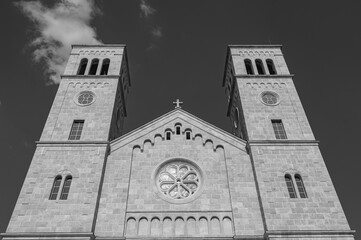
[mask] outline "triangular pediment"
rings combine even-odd
[[[128,133],[127,133],[111,142],[111,149],[112,151],[121,147],[126,146],[132,147],[137,146],[142,148],[142,141],[138,141],[143,139],[143,142],[151,142],[153,145],[155,137],[159,137],[165,140],[165,130],[171,130],[174,134],[174,124],[181,124],[183,129],[192,129],[192,139],[197,138],[195,137],[201,138],[203,145],[210,141],[213,145],[214,149],[219,146],[223,146],[225,142],[243,151],[246,151],[246,141],[239,138],[207,122],[189,113],[182,109],[178,108],[159,117]]]

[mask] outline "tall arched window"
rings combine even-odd
[[[60,196],[60,200],[67,200],[69,192],[72,179],[72,175],[71,177],[70,175],[66,177],[63,185],[62,191]]]
[[[166,140],[171,140],[171,134],[170,130],[167,130],[165,134],[166,134]]]
[[[110,63],[110,59],[107,58],[103,60],[102,65],[101,72],[100,70],[100,75],[107,75],[108,73],[108,71]]]
[[[246,69],[247,75],[254,75],[254,73],[252,63],[250,59],[245,59],[244,61]]]
[[[264,75],[265,73],[265,72],[262,60],[260,59],[256,59],[255,61],[257,69],[259,75]]]
[[[96,75],[97,70],[99,62],[99,59],[96,58],[92,60],[91,65],[89,72],[89,75]]]
[[[59,175],[55,177],[51,191],[49,198],[49,200],[56,200],[57,198],[58,193],[61,183],[62,179],[63,178]]]
[[[272,59],[267,59],[266,61],[267,67],[269,71],[270,75],[276,75],[277,73]]]
[[[301,198],[307,198],[307,194],[301,177],[299,174],[296,174],[295,177],[296,184],[298,189],[299,194]]]
[[[297,198],[296,192],[294,186],[291,175],[287,174],[286,173],[285,178],[286,183],[290,198]]]
[[[81,59],[77,74],[78,75],[83,75],[85,74],[86,66],[87,68],[88,59],[86,58],[82,58],[84,59]]]

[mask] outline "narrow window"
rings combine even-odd
[[[69,137],[69,140],[79,140],[81,136],[82,131],[84,123],[84,120],[74,120],[74,122],[73,122]]]
[[[96,74],[99,62],[99,59],[93,59],[91,63],[91,66],[89,71],[89,75],[94,75]]]
[[[180,135],[181,130],[180,127],[181,126],[176,126],[176,134],[179,135]]]
[[[276,139],[287,139],[287,136],[283,125],[282,120],[271,120],[275,135]]]
[[[56,200],[57,198],[58,192],[61,184],[62,178],[62,177],[58,175],[58,176],[55,177],[51,191],[49,198],[49,200]]]
[[[270,75],[276,75],[277,73],[274,65],[273,60],[269,59],[266,60],[267,67],[269,71]]]
[[[186,139],[189,140],[191,139],[191,135],[190,131],[187,131],[186,134]]]
[[[67,176],[64,182],[62,190],[60,197],[60,200],[67,200],[69,192],[72,179],[72,177],[71,176]]]
[[[285,178],[286,183],[290,198],[297,198],[297,197],[294,186],[291,176],[288,173],[287,175],[286,173]]]
[[[80,61],[80,64],[78,70],[77,75],[83,75],[85,74],[86,66],[87,68],[88,59],[84,58]]]
[[[302,179],[300,175],[296,174],[295,177],[295,179],[298,190],[299,193],[301,198],[307,198],[307,194],[303,183]]]
[[[245,59],[244,61],[246,69],[247,75],[254,75],[254,73],[251,60],[249,59]]]
[[[166,133],[166,140],[170,140],[171,138],[171,133],[172,132],[168,131]]]
[[[109,66],[110,62],[111,61],[107,58],[108,59],[104,59],[102,63],[102,67],[100,73],[100,75],[107,75],[108,73]]]
[[[256,62],[255,60],[257,69],[259,75],[264,75],[265,73],[265,72],[262,61],[261,59],[256,59]]]

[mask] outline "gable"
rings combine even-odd
[[[115,151],[120,148],[127,145],[130,147],[136,147],[143,150],[145,144],[149,143],[153,146],[158,141],[162,141],[166,140],[166,133],[167,131],[171,132],[171,136],[176,135],[176,125],[180,125],[181,129],[180,136],[186,137],[186,132],[189,131],[191,136],[191,141],[195,141],[200,143],[204,146],[208,146],[214,150],[219,147],[224,148],[224,144],[229,144],[242,151],[246,152],[246,141],[232,135],[224,130],[220,129],[205,121],[196,117],[185,111],[180,109],[176,109],[126,134],[121,137],[116,139],[111,142],[111,151]]]

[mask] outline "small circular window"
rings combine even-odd
[[[191,201],[199,194],[201,186],[202,178],[199,168],[193,164],[189,161],[183,160],[171,160],[173,161],[168,161],[160,166],[157,171],[155,177],[156,185],[160,196],[164,199],[171,202],[176,203],[183,203]]]
[[[77,97],[76,102],[80,105],[87,105],[92,104],[95,100],[95,94],[93,92],[89,91],[82,91],[84,92],[80,92]]]
[[[261,94],[261,100],[264,104],[269,105],[277,105],[279,102],[279,98],[278,94],[274,92],[267,91],[262,93]]]

